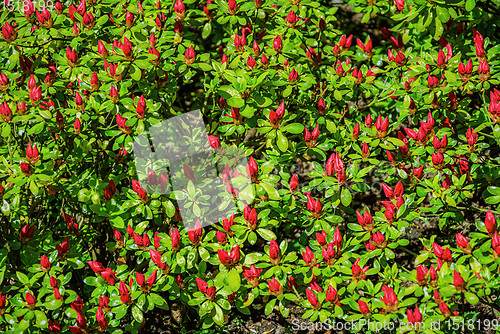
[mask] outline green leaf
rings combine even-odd
[[[489,192],[493,195],[495,195],[500,196],[500,187],[494,186],[489,186],[488,188],[488,192]]]
[[[29,185],[31,191],[34,195],[38,195],[39,189],[34,180],[33,179],[30,183],[30,187]]]
[[[210,64],[204,63],[196,63],[197,67],[203,71],[207,72],[212,70],[212,66]]]
[[[363,17],[361,21],[361,23],[367,23],[369,21],[370,17],[370,13],[368,12],[366,12]]]
[[[245,104],[245,102],[241,97],[237,96],[233,96],[227,100],[228,105],[235,108],[242,108]]]
[[[280,129],[283,131],[285,131],[294,134],[299,134],[303,132],[304,131],[304,127],[302,124],[298,123],[293,123],[287,125]]]
[[[449,21],[450,17],[450,15],[447,9],[443,7],[437,6],[436,8],[436,12],[438,17],[442,23],[445,23]]]
[[[260,184],[266,191],[268,195],[271,200],[279,200],[280,198],[280,196],[277,190],[278,189],[275,189],[273,185],[270,184],[265,182],[261,182]]]
[[[486,203],[491,204],[496,204],[500,203],[500,196],[492,196],[485,199],[485,201]]]
[[[141,79],[141,74],[142,76],[141,70],[136,66],[131,66],[130,71],[130,75],[133,80],[138,81]]]
[[[235,292],[239,290],[241,283],[241,279],[240,275],[236,269],[234,267],[229,273],[227,277],[228,284],[231,289],[232,292]]]
[[[18,271],[17,273],[16,271],[16,275],[18,279],[23,285],[27,285],[29,284],[29,280],[27,276],[23,273]]]
[[[335,90],[334,93],[334,95],[335,99],[339,101],[342,100],[342,94],[339,90]]]
[[[167,201],[163,203],[164,207],[165,207],[166,211],[168,217],[171,218],[175,215],[175,207],[171,201],[169,200],[167,200]]]
[[[7,259],[7,258],[9,251],[8,252],[7,248],[4,248],[0,249],[0,268],[2,268],[4,263]],[[4,267],[3,269],[5,269]],[[1,281],[0,283],[1,285]]]
[[[467,0],[465,4],[465,9],[470,12],[471,11],[475,8],[476,4],[476,0]]]
[[[251,231],[248,236],[248,240],[251,245],[254,245],[255,244],[257,240],[257,236],[255,232],[253,231]]]
[[[273,310],[276,303],[277,299],[272,299],[266,304],[265,309],[265,315],[269,315]]]
[[[211,21],[208,21],[204,26],[202,32],[202,37],[203,39],[207,39],[211,33],[212,32],[212,28]]]
[[[63,305],[63,301],[62,300],[54,299],[50,301],[43,304],[44,307],[50,310],[54,310],[59,308]]]
[[[341,193],[341,197],[342,205],[347,207],[351,204],[352,198],[352,196],[348,188],[344,187],[343,186]]]
[[[283,92],[283,98],[285,98],[291,95],[293,87],[290,85],[288,85]]]
[[[41,328],[48,328],[48,323],[46,315],[42,311],[38,310],[35,310],[36,325]]]
[[[434,39],[437,40],[442,36],[444,29],[440,19],[436,18],[435,21],[435,26],[436,24],[435,30]]]
[[[121,305],[113,308],[113,311],[117,319],[119,319],[123,318],[126,314],[129,307],[128,305],[124,304]]]
[[[1,132],[2,137],[6,138],[10,136],[11,132],[11,128],[9,124],[5,124],[5,125],[2,130],[2,134]]]
[[[248,202],[248,203],[252,203],[255,197],[254,188],[252,184],[250,184],[242,190],[239,194],[239,198]],[[263,184],[261,181],[261,185]]]
[[[267,229],[259,228],[256,230],[259,235],[261,235],[261,237],[268,241],[270,241],[277,238],[275,234],[271,231]]]
[[[89,276],[83,279],[84,283],[91,286],[97,286],[98,284],[98,277],[93,276]]]
[[[457,205],[455,200],[450,196],[446,196],[446,201],[448,205],[452,207],[456,207]]]
[[[403,146],[406,144],[403,141],[397,138],[392,137],[388,137],[390,138],[387,138],[390,142],[397,146]]]
[[[51,119],[52,117],[52,115],[50,111],[45,109],[41,109],[40,111],[40,115],[45,119]]]
[[[18,326],[17,329],[20,332],[24,331],[26,329],[30,326],[30,320],[24,319],[20,321]]]
[[[407,307],[407,306],[415,304],[417,301],[418,303],[418,299],[413,297],[414,298],[408,298],[402,301],[402,303],[400,303],[399,307],[404,308],[402,307]]]
[[[276,137],[278,147],[282,152],[286,152],[288,148],[288,141],[287,139],[280,130],[277,130],[277,139]]]
[[[215,309],[215,313],[213,316],[213,320],[217,325],[222,326],[224,322],[224,316],[222,308],[217,304],[215,304],[214,311]]]
[[[246,255],[244,263],[245,265],[249,265],[257,263],[262,256],[262,254],[258,253],[249,253],[251,254]]]
[[[132,315],[135,320],[140,323],[142,323],[143,319],[143,313],[141,309],[136,305],[133,305],[132,308]]]
[[[135,65],[141,69],[148,69],[154,66],[150,63],[150,61],[143,59],[138,59],[134,61]]]
[[[228,99],[229,99],[234,96],[235,97],[239,97],[239,92],[234,88],[230,86],[221,86],[218,90],[218,94],[222,96],[223,98]]]
[[[479,298],[474,294],[470,292],[465,292],[464,294],[466,299],[468,303],[474,305],[478,303],[479,303]]]
[[[310,318],[315,312],[315,310],[313,309],[308,309],[302,316],[303,319]]]
[[[66,284],[71,280],[72,276],[72,272],[68,272],[64,277],[61,282],[61,285],[65,285]]]
[[[165,301],[164,300],[161,296],[155,293],[150,293],[148,297],[148,300],[154,304],[157,305],[163,305]]]
[[[428,253],[424,254],[421,254],[416,257],[415,262],[415,266],[417,266],[422,263],[426,260],[427,260],[427,259],[429,255]]]

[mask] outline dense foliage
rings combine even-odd
[[[22,0],[3,3],[0,51],[0,188],[2,197],[0,245],[0,331],[15,333],[49,333],[133,332],[148,328],[147,318],[175,304],[181,315],[197,313],[199,327],[222,326],[233,312],[289,316],[291,307],[304,308],[303,318],[311,321],[368,319],[409,324],[398,331],[430,330],[430,323],[452,319],[480,332],[500,309],[500,241],[496,220],[500,189],[495,183],[500,174],[500,114],[498,20],[500,8],[496,2],[475,0],[351,0],[341,8],[322,1],[298,0],[131,2],[112,0],[83,0],[79,3]],[[207,203],[214,199],[204,193],[204,168],[183,167],[184,185],[167,193],[147,191],[146,187],[169,188],[172,175],[149,166],[147,175],[135,170],[133,139],[160,122],[193,110],[201,110],[216,161],[223,164],[224,191],[219,197],[235,201],[240,211],[210,226],[204,220],[208,211],[193,204],[199,225],[185,229],[177,202],[186,198]],[[249,163],[238,167],[238,160],[222,159],[227,152],[236,152]]]

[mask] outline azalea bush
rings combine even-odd
[[[170,311],[177,322],[199,328],[222,328],[234,314],[264,316],[274,313],[286,318],[297,308],[305,321],[352,321],[397,322],[399,332],[451,333],[457,325],[479,333],[494,326],[500,306],[500,239],[497,227],[500,167],[499,31],[497,1],[467,0],[346,1],[343,7],[309,0],[207,0],[144,1],[84,0],[80,2],[8,1],[2,4],[0,54],[0,191],[1,195],[0,272],[0,333],[137,333],[151,330],[151,320]],[[211,197],[202,179],[206,168],[185,163],[178,174],[184,183],[172,190],[172,172],[149,164],[145,174],[137,168],[133,140],[158,123],[197,110],[201,113],[213,157],[219,165],[223,191]],[[212,204],[215,199],[233,202],[237,211],[207,222],[208,211],[195,201]],[[187,226],[179,201],[192,200],[193,224]],[[430,327],[442,321],[441,329]]]

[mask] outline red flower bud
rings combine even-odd
[[[46,255],[42,255],[41,257],[40,264],[42,268],[46,271],[48,271],[50,268],[50,262],[47,256]]]
[[[454,269],[453,278],[453,283],[457,291],[462,291],[465,287],[465,283],[460,273],[455,270]]]
[[[371,313],[370,309],[367,303],[363,301],[360,299],[358,299],[358,304],[360,311],[363,315],[367,315]]]
[[[421,285],[425,284],[425,281],[428,271],[423,265],[419,265],[416,269],[416,278],[419,284]]]
[[[28,242],[34,235],[35,230],[35,226],[31,226],[31,228],[29,224],[25,225],[24,225],[19,234],[19,238],[21,242]]]
[[[20,168],[22,173],[28,176],[32,174],[31,168],[29,164],[24,162],[21,162],[20,164]]]
[[[94,261],[87,261],[87,262],[93,271],[98,274],[105,270],[104,265],[103,267],[102,263]]]
[[[288,77],[289,83],[292,84],[296,81],[298,80],[298,73],[293,67]]]
[[[131,299],[130,295],[129,290],[126,285],[123,281],[120,281],[119,286],[120,300],[125,304],[129,303]]]
[[[112,271],[112,269],[111,268],[107,268],[99,273],[101,274],[101,275],[104,280],[110,285],[115,285],[115,276],[116,272]]]
[[[90,11],[85,13],[84,14],[82,20],[82,24],[88,29],[92,29],[94,25],[94,18],[91,12]]]
[[[180,246],[179,242],[180,240],[180,235],[177,227],[172,227],[174,228],[171,228],[169,233],[171,238],[172,246],[172,250],[176,251],[179,250]]]
[[[469,242],[461,233],[457,233],[456,236],[456,237],[457,246],[460,248],[465,252],[463,253],[470,254],[471,252],[471,248]]]
[[[303,259],[310,268],[311,266],[311,268],[316,265],[317,261],[314,255],[314,254],[308,246],[306,246],[306,249],[303,253],[302,251]]]
[[[196,55],[195,54],[193,46],[192,46],[188,48],[187,48],[185,52],[185,61],[187,65],[194,63]]]
[[[217,149],[221,147],[221,145],[220,141],[218,137],[211,135],[207,135],[210,146],[214,149]]]
[[[277,53],[281,52],[282,46],[282,40],[279,34],[273,39],[273,48]]]
[[[149,249],[150,256],[152,261],[161,269],[166,269],[166,263],[162,262],[161,259],[162,256],[161,255],[158,251],[151,249]]]
[[[183,164],[183,168],[184,174],[187,180],[191,180],[194,184],[196,180],[194,172],[192,168],[186,164]]]
[[[134,273],[136,274],[136,281],[138,285],[142,287],[143,286],[145,286],[145,279],[144,275],[138,272]]]
[[[106,319],[103,311],[101,307],[99,306],[96,313],[96,318],[98,325],[100,329],[101,330],[105,331],[107,328],[108,323]]]
[[[422,316],[420,312],[418,307],[415,307],[413,313],[411,309],[407,309],[407,311],[408,323],[409,323],[413,324],[413,328],[417,331],[419,331],[420,327],[420,323],[422,322]]]
[[[246,168],[247,175],[253,180],[254,180],[257,178],[258,174],[258,166],[254,158],[251,156],[247,165]]]
[[[148,277],[147,281],[146,279],[146,283],[150,288],[153,284],[154,286],[155,280],[156,282],[157,269]]]
[[[272,263],[276,265],[279,264],[280,261],[279,256],[279,248],[277,243],[273,238],[270,243],[269,254],[271,262]]]
[[[267,281],[269,286],[269,290],[271,294],[278,296],[282,294],[282,287],[280,283],[273,277],[272,278],[272,279]]]
[[[194,279],[196,280],[197,285],[200,292],[205,293],[207,292],[208,284],[204,281],[199,278]]]
[[[53,276],[51,276],[50,279],[50,285],[52,288],[56,288],[58,287],[58,283],[57,279]],[[1,304],[0,307],[1,309]]]
[[[450,317],[451,313],[449,308],[448,307],[445,302],[441,302],[439,305],[439,309],[445,318],[446,318]]]
[[[75,67],[77,62],[78,62],[78,56],[75,50],[72,50],[68,45],[66,51],[67,62],[69,66],[74,67]]]
[[[16,40],[17,36],[16,35],[16,30],[7,22],[6,22],[4,27],[2,27],[2,34],[3,38],[8,42],[6,43],[11,43]]]
[[[76,134],[79,135],[81,132],[81,123],[79,119],[80,118],[76,118],[74,125],[74,129]]]
[[[35,85],[31,90],[30,94],[29,94],[32,105],[35,105],[37,101],[41,100],[42,96],[41,91],[41,87]]]
[[[49,322],[48,329],[51,334],[56,334],[60,333],[61,329],[61,327],[59,323],[55,320],[49,319]]]
[[[201,243],[202,237],[202,233],[203,231],[201,225],[200,220],[198,219],[194,227],[194,229],[188,228],[188,236],[193,245],[197,246]]]
[[[259,283],[259,277],[263,270],[264,269],[258,269],[252,264],[249,269],[245,267],[243,267],[243,275],[252,286],[257,287]]]
[[[40,158],[39,152],[37,147],[36,144],[32,146],[30,141],[26,149],[26,156],[27,160],[33,164],[35,164]]]
[[[306,293],[307,299],[311,305],[314,309],[319,309],[320,305],[321,306],[318,302],[318,298],[316,296],[313,291],[312,291],[308,288],[307,290],[306,288]]]
[[[493,214],[489,209],[486,214],[485,223],[485,227],[491,237],[495,231],[496,227],[496,220]]]
[[[27,292],[26,292],[25,296],[26,298],[26,302],[29,308],[32,309],[35,307],[36,300],[34,296],[31,293]]]
[[[231,15],[235,15],[237,10],[237,4],[235,0],[229,0],[228,3],[229,8],[229,12]]]
[[[386,285],[384,285],[383,287],[382,285],[382,290],[384,293],[384,298],[380,298],[382,302],[384,302],[386,309],[390,312],[396,312],[399,302],[395,293],[394,290]]]
[[[363,142],[362,149],[362,157],[366,159],[367,158],[370,156],[370,151],[367,143],[365,142]]]
[[[179,20],[183,20],[185,17],[185,6],[182,0],[176,0],[174,4],[174,10],[176,13],[176,18]]]
[[[60,300],[62,300],[63,299],[61,295],[60,294],[59,290],[57,289],[58,288],[54,289],[54,295],[55,299]]]
[[[289,186],[292,193],[296,191],[299,183],[298,178],[298,177],[295,173],[290,180]]]

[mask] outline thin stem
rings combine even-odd
[[[485,209],[481,208],[478,208],[471,206],[467,208],[465,207],[455,207],[456,209],[461,210],[468,210],[473,209],[482,212],[487,212],[489,211],[495,214],[500,214],[500,212],[498,211]]]
[[[416,257],[419,255],[411,251],[405,247],[403,246],[398,246],[406,252]]]

